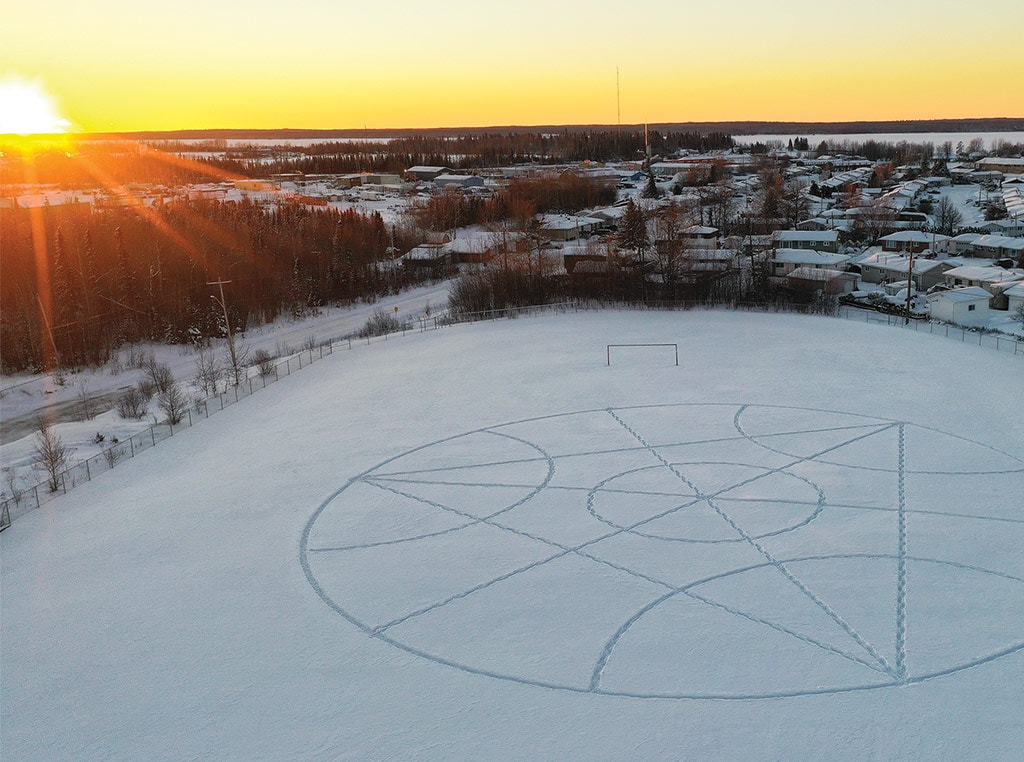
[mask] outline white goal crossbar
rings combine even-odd
[[[675,357],[675,365],[679,366],[678,345],[674,343],[642,343],[640,344],[608,344],[606,349],[607,361],[607,365],[610,366],[611,362],[611,348],[616,347],[671,347],[674,349]]]

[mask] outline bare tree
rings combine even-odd
[[[934,230],[944,235],[953,235],[956,229],[959,228],[963,221],[962,214],[953,201],[947,196],[943,196],[935,207],[934,217],[935,219]]]
[[[157,403],[162,412],[166,415],[167,422],[173,426],[180,423],[186,412],[189,403],[185,394],[177,384],[171,384],[168,388],[160,393],[157,397]]]
[[[197,386],[203,394],[209,396],[217,393],[218,385],[223,373],[221,365],[212,351],[203,349],[196,357],[196,368],[195,381]]]
[[[158,393],[164,393],[174,382],[173,373],[168,365],[157,362],[154,355],[150,354],[148,358],[144,361],[143,368],[146,374],[148,380],[154,390]]]
[[[102,451],[104,459],[108,466],[108,468],[114,468],[115,465],[127,455],[127,451],[124,446],[114,445]]]
[[[19,504],[25,491],[19,483],[15,469],[9,466],[4,466],[3,469],[4,482],[11,497],[15,504]]]
[[[99,407],[97,401],[91,396],[87,383],[83,382],[79,384],[76,395],[77,418],[82,421],[92,420],[99,412]]]
[[[249,355],[249,346],[236,346],[232,341],[229,345],[229,351],[224,360],[227,374],[234,386],[238,386],[246,378]]]
[[[70,451],[61,438],[54,430],[50,423],[40,416],[37,420],[38,428],[34,445],[34,463],[46,473],[48,489],[53,493],[60,488],[61,475],[70,457]]]

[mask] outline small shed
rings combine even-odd
[[[989,304],[990,294],[983,288],[974,286],[934,293],[927,296],[931,317],[937,319],[960,325],[976,325],[985,321],[990,317]]]

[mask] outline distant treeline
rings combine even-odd
[[[400,173],[415,165],[443,166],[463,170],[528,163],[554,164],[585,161],[640,160],[645,156],[644,131],[582,132],[563,130],[557,133],[487,133],[446,137],[429,134],[402,137],[386,143],[367,141],[290,146],[286,149],[220,145],[215,138],[208,146],[181,142],[161,143],[157,148],[136,142],[79,142],[70,151],[54,150],[30,156],[14,151],[0,157],[0,170],[11,195],[18,183],[57,184],[65,188],[90,188],[133,183],[170,186],[245,177],[259,178],[281,173],[342,174],[368,171]],[[649,132],[652,153],[664,155],[682,149],[702,151],[732,147],[732,138],[726,133],[673,132]]]
[[[507,134],[533,133],[538,134],[553,134],[565,131],[594,133],[627,131],[642,132],[643,124],[606,125],[548,125],[467,127],[354,129],[216,129],[93,134],[88,137],[102,139],[162,140],[271,140],[319,139],[324,140],[412,137],[416,135],[438,137],[465,136],[500,133]],[[742,121],[651,123],[649,127],[663,132],[722,133],[735,135],[752,134],[833,134],[960,132],[991,132],[1024,131],[1024,114],[1013,117],[915,120],[822,122]]]
[[[121,344],[143,340],[198,343],[225,333],[223,311],[213,297],[220,294],[209,282],[229,279],[223,290],[234,332],[288,314],[303,315],[322,305],[384,295],[411,284],[414,276],[388,264],[388,246],[411,246],[400,230],[388,230],[379,215],[324,209],[283,201],[269,210],[251,203],[198,203],[181,201],[139,215],[135,210],[93,212],[68,205],[37,210],[5,209],[0,234],[0,248],[3,252],[3,277],[0,283],[0,352],[4,372],[40,370],[55,360],[61,367],[78,367],[104,362]],[[45,235],[46,267],[38,268],[33,255],[33,215],[39,215]]]
[[[7,196],[20,194],[19,184],[53,184],[65,189],[88,189],[105,187],[113,192],[128,193],[131,184],[175,186],[225,179],[223,172],[203,163],[175,157],[152,149],[142,143],[126,142],[122,143],[84,142],[73,146],[68,150],[51,150],[31,155],[17,151],[0,152],[0,174],[3,178],[0,194]]]
[[[289,146],[286,152],[248,147],[226,148],[224,158],[208,158],[203,161],[223,170],[254,177],[291,172],[310,174],[340,174],[364,171],[400,173],[414,165],[441,166],[462,170],[533,163],[550,164],[596,161],[643,160],[646,148],[643,131],[562,131],[555,133],[489,133],[449,136],[427,134],[396,138],[385,144],[368,141],[341,143],[319,143],[308,146]],[[733,147],[733,139],[727,133],[663,132],[655,130],[649,132],[652,153],[665,155],[683,149],[705,151]],[[185,145],[173,145],[169,148],[185,149]]]

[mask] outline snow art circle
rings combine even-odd
[[[395,456],[350,480],[318,508],[301,538],[301,564],[312,587],[333,610],[379,641],[451,669],[550,689],[651,699],[759,699],[893,687],[955,673],[1024,650],[1024,572],[1017,549],[1024,541],[1024,513],[1014,499],[1024,484],[1024,458],[978,442],[913,423],[851,413],[796,407],[707,403],[622,407],[568,413],[495,425],[432,442]]]

